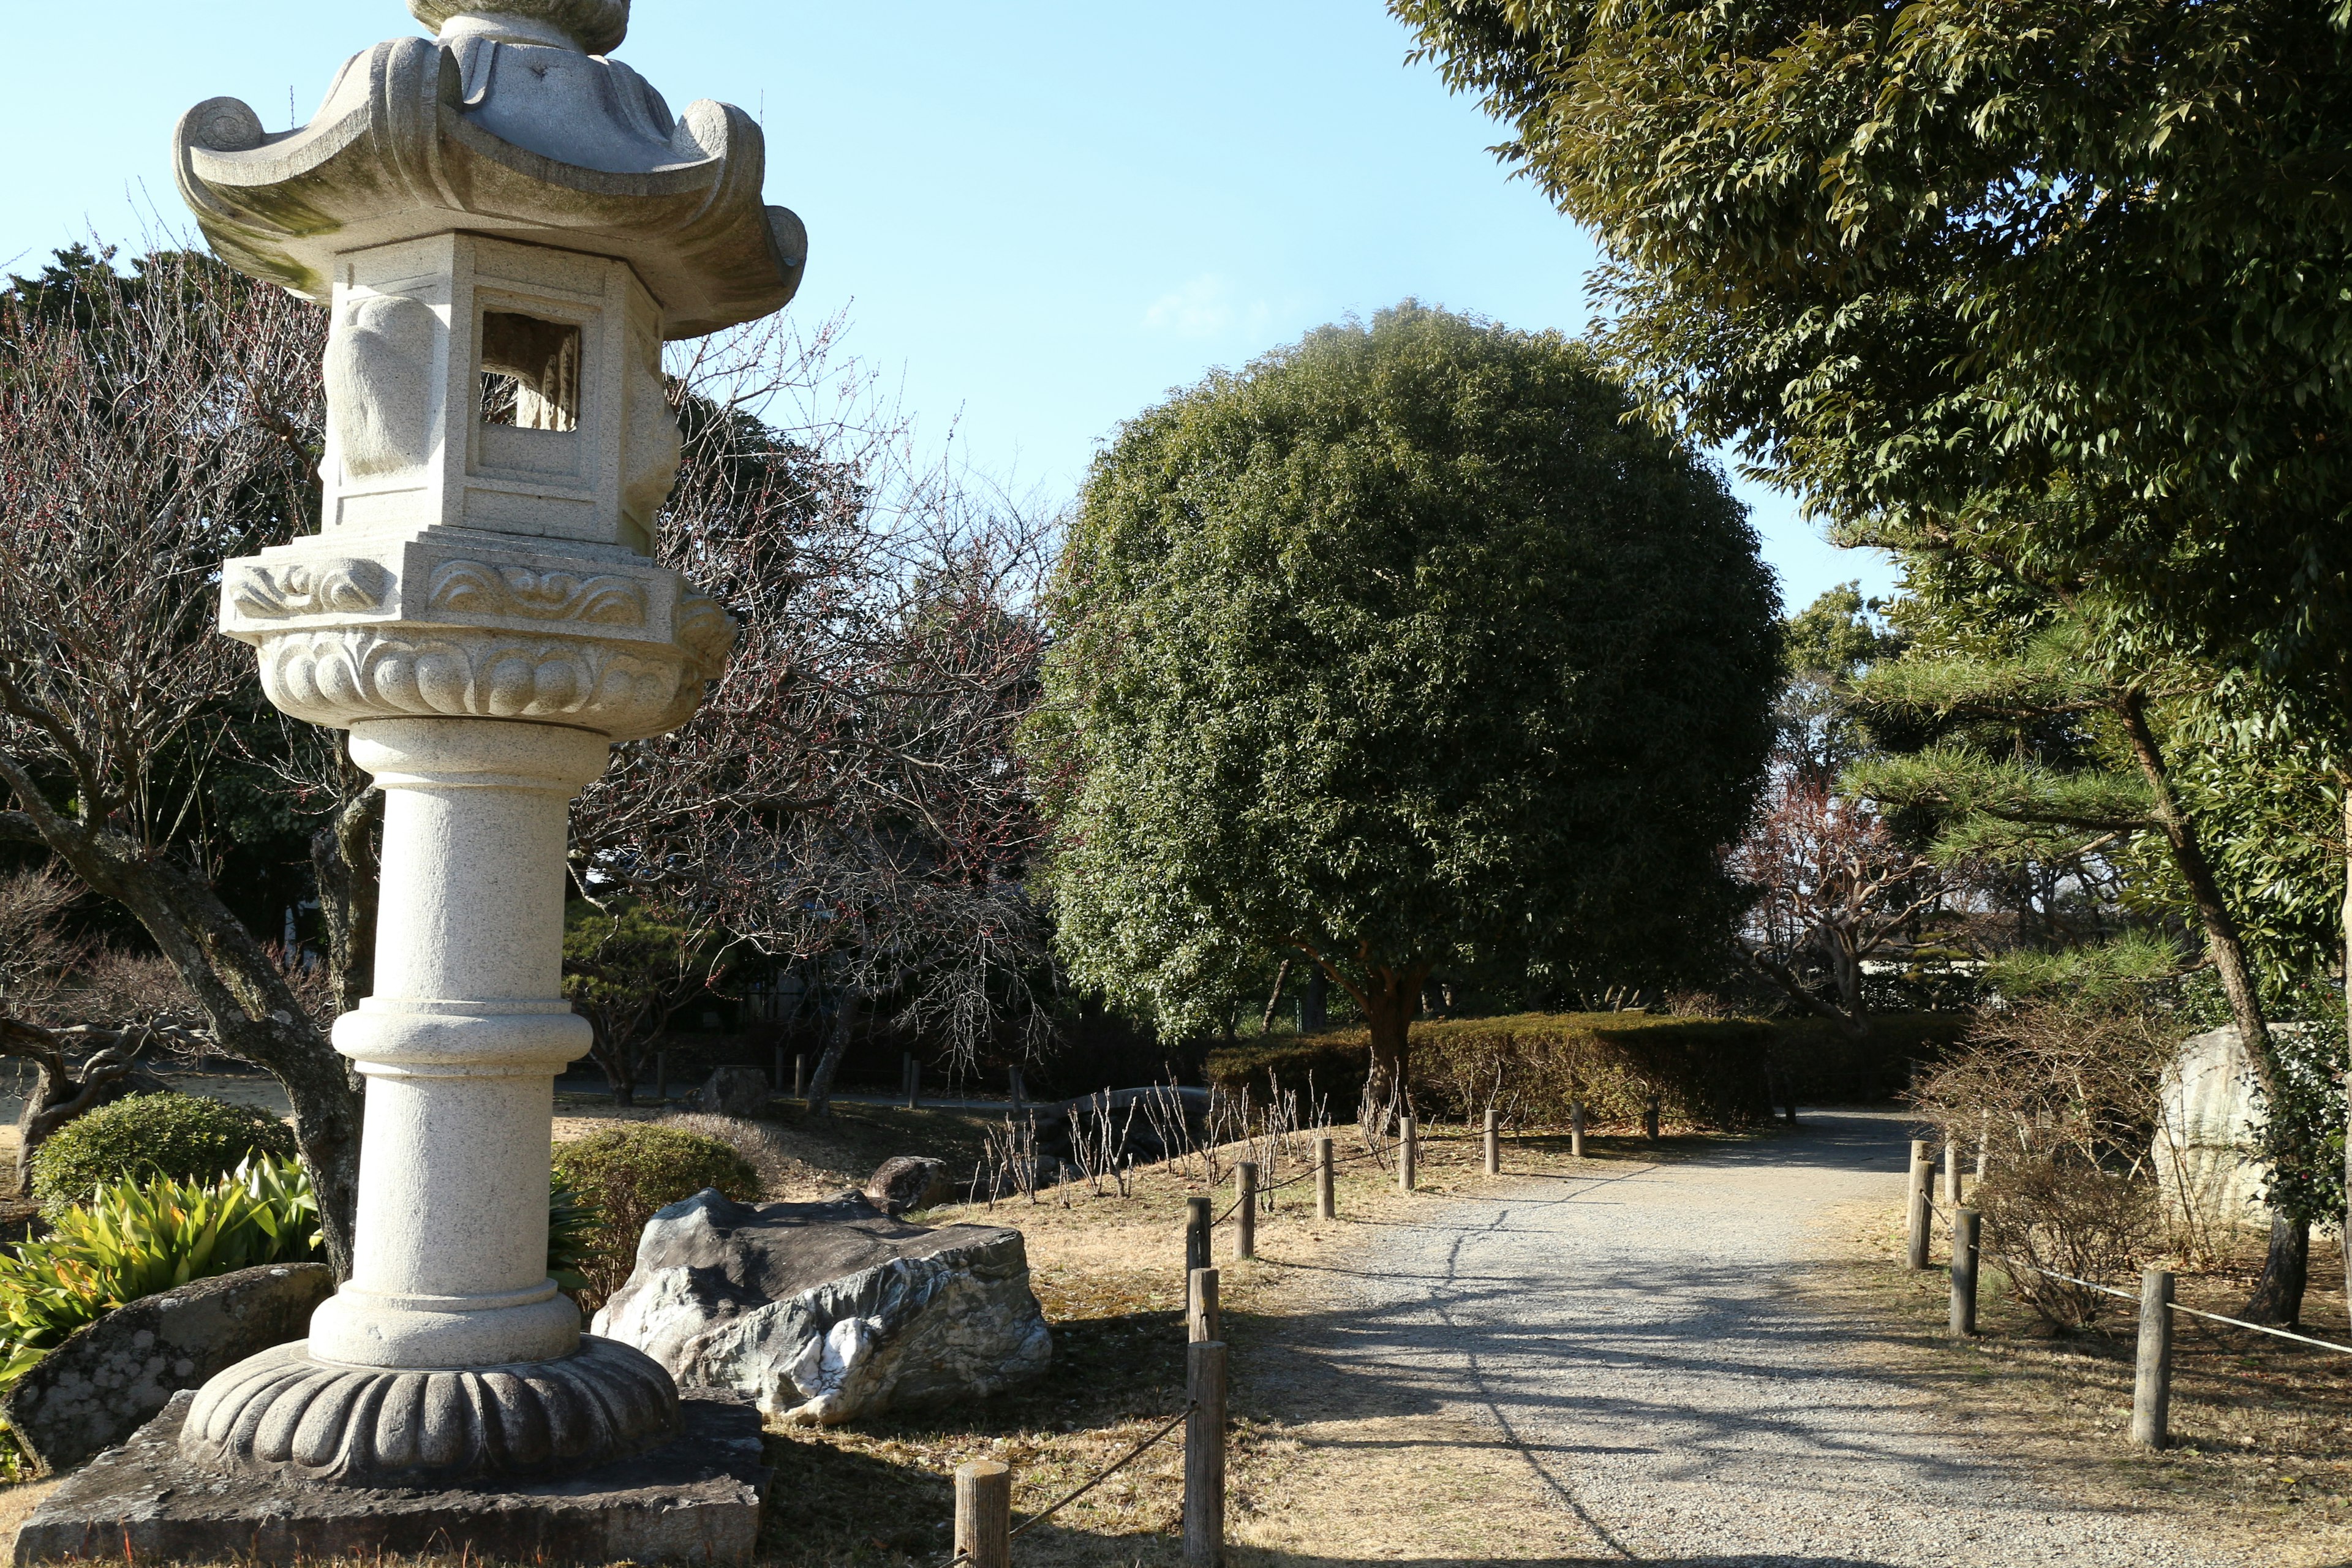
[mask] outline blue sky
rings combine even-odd
[[[1591,241],[1486,153],[1496,128],[1441,86],[1376,0],[1208,0],[1186,5],[1019,3],[815,6],[779,0],[698,0],[693,5],[639,4],[625,58],[678,108],[696,97],[733,100],[762,118],[769,137],[768,199],[797,209],[812,230],[812,267],[796,310],[814,318],[847,310],[850,350],[879,367],[933,442],[952,438],[982,470],[1052,500],[1072,491],[1096,446],[1119,421],[1213,365],[1233,365],[1322,322],[1414,297],[1523,327],[1582,330]],[[113,5],[24,6],[9,28],[19,64],[0,110],[0,142],[20,150],[0,204],[0,267],[21,270],[87,230],[117,240],[178,216],[166,153],[171,124],[187,105],[224,93],[246,99],[274,129],[308,117],[343,58],[412,26],[398,0],[240,0],[233,8],[119,0]],[[1792,607],[1849,577],[1881,592],[1892,575],[1877,558],[1826,546],[1783,497],[1742,485]]]

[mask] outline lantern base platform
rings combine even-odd
[[[223,1475],[183,1458],[179,1436],[194,1394],[184,1392],[129,1441],[64,1480],[29,1516],[17,1534],[13,1561],[21,1567],[74,1558],[288,1565],[330,1559],[424,1554],[545,1563],[607,1563],[626,1560],[734,1565],[751,1562],[770,1471],[764,1463],[761,1415],[748,1401],[727,1391],[691,1389],[681,1394],[682,1433],[660,1448],[563,1479],[494,1481],[439,1489],[340,1487],[289,1477]]]

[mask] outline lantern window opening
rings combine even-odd
[[[564,432],[576,431],[580,421],[583,339],[580,325],[506,310],[485,310],[481,329],[480,418],[484,425]]]

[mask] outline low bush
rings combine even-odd
[[[2056,1327],[2089,1327],[2115,1299],[2048,1276],[2049,1270],[2116,1286],[2127,1286],[2146,1260],[2162,1252],[2198,1250],[2193,1214],[2167,1211],[2158,1161],[2179,1157],[2169,1140],[2159,1139],[2165,1071],[2178,1054],[2179,1023],[2135,1003],[2071,995],[2028,998],[1981,1016],[1966,1046],[1922,1079],[1915,1101],[1917,1114],[1983,1173],[1973,1201],[1983,1215],[1982,1249],[2011,1278],[2018,1295]]]
[[[32,1193],[51,1222],[102,1185],[158,1177],[178,1183],[214,1184],[256,1157],[289,1161],[297,1151],[292,1130],[265,1110],[200,1096],[160,1093],[131,1096],[81,1115],[45,1141],[32,1156]]]
[[[163,1178],[100,1184],[87,1202],[61,1211],[47,1239],[21,1245],[12,1257],[0,1257],[0,1392],[74,1331],[129,1301],[238,1269],[310,1259],[318,1255],[318,1212],[310,1184],[292,1160],[251,1156],[225,1177],[185,1181]]]
[[[2061,1151],[2005,1162],[1989,1173],[1971,1200],[1983,1216],[1982,1247],[2010,1278],[2015,1295],[2054,1326],[2089,1329],[2103,1315],[2131,1305],[2073,1281],[2128,1282],[2145,1259],[2163,1247],[2163,1215],[2155,1187],[2132,1173],[2093,1166]]]
[[[667,1125],[635,1123],[608,1129],[556,1147],[553,1157],[555,1180],[598,1216],[576,1265],[586,1284],[575,1293],[583,1310],[593,1311],[627,1279],[644,1226],[656,1211],[709,1187],[736,1201],[756,1201],[761,1194],[758,1171],[735,1148],[719,1139]]]

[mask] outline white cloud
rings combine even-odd
[[[1145,311],[1142,324],[1147,330],[1166,332],[1187,339],[1207,339],[1223,336],[1242,327],[1260,331],[1271,318],[1271,308],[1264,300],[1243,300],[1231,279],[1221,274],[1204,272],[1153,302]]]

